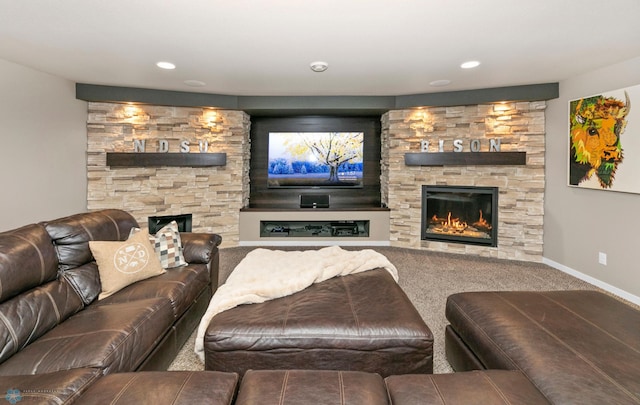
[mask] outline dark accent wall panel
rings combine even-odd
[[[380,115],[390,110],[411,108],[425,106],[451,106],[470,105],[509,101],[527,101],[546,100],[558,98],[559,92],[559,83],[548,83],[492,88],[389,96],[242,96],[123,87],[76,83],[76,98],[87,101],[119,103],[128,102],[158,105],[207,107],[227,109],[242,110],[251,115],[274,116],[312,115],[369,116]]]
[[[381,203],[380,187],[381,131],[380,116],[349,117],[337,116],[258,117],[252,116],[251,121],[251,155],[250,178],[250,208],[271,208],[294,209],[299,208],[299,194],[330,194],[330,209],[351,208],[367,208],[380,207]],[[355,132],[359,131],[364,132],[364,154],[363,187],[354,189],[292,188],[268,188],[267,183],[268,151],[268,132],[336,132],[340,131]]]
[[[559,94],[559,83],[543,83],[545,84],[525,85],[495,88],[466,90],[408,95],[397,96],[395,108],[398,109],[410,108],[418,106],[446,106],[471,105],[511,101],[530,101],[547,100],[557,98]]]

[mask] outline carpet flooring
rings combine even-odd
[[[444,330],[447,323],[445,316],[445,303],[448,296],[456,292],[473,291],[524,290],[535,291],[544,290],[597,289],[597,287],[541,263],[536,263],[504,260],[392,247],[370,247],[384,255],[397,267],[399,275],[399,284],[411,300],[434,335],[434,374],[453,372],[445,357],[444,350]],[[227,277],[244,256],[255,247],[234,247],[220,249],[220,284],[223,284]],[[195,331],[171,365],[169,370],[203,370],[204,366],[194,354]],[[305,247],[278,247],[273,249],[288,250],[317,249]],[[351,250],[368,248],[366,247],[344,247]]]

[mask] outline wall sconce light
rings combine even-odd
[[[124,109],[124,117],[127,119],[133,119],[138,116],[140,115],[140,110],[137,106],[133,105],[127,105]]]
[[[214,110],[205,111],[202,119],[203,127],[208,128],[211,130],[216,130],[222,122],[222,119],[218,112]]]
[[[498,104],[495,104],[493,108],[495,112],[503,112],[507,111],[511,109],[510,105],[506,102],[502,102]]]
[[[419,136],[420,132],[433,132],[433,119],[431,115],[428,111],[422,109],[418,109],[411,113],[411,115],[404,122],[410,122],[410,128],[416,132],[416,136]]]
[[[141,125],[148,121],[149,117],[143,109],[136,105],[128,104],[124,108],[122,113],[125,121],[135,125]]]

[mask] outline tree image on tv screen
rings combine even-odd
[[[364,134],[360,132],[329,132],[325,133],[270,133],[269,146],[269,181],[277,181],[280,186],[290,185],[295,186],[333,185],[357,186],[361,184],[363,164],[363,146]]]

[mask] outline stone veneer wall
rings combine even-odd
[[[390,111],[382,116],[381,199],[391,209],[390,240],[392,246],[541,262],[543,251],[543,237],[545,102],[524,102],[506,104],[427,108]],[[223,235],[223,246],[237,246],[239,241],[239,210],[249,204],[250,130],[250,117],[244,112],[185,107],[149,106],[90,102],[88,114],[88,209],[119,208],[130,211],[142,226],[146,225],[148,216],[193,213],[193,231],[217,233]],[[498,247],[490,247],[420,240],[421,212],[421,185],[495,186],[500,187]],[[445,140],[445,151],[453,150],[453,139],[464,139],[464,151],[469,151],[469,140],[481,140],[482,151],[488,151],[490,138],[500,138],[502,151],[527,151],[527,166],[456,166],[434,167],[404,166],[404,152],[420,152],[420,140],[430,140],[432,152],[436,153],[438,141]],[[106,166],[106,152],[134,152],[133,139],[146,139],[146,152],[156,152],[158,140],[168,140],[170,152],[179,152],[181,140],[190,141],[190,153],[198,153],[198,141],[209,141],[209,152],[227,152],[227,165],[222,167],[147,167],[113,168]]]
[[[545,125],[545,115],[546,101],[504,104],[430,108],[390,111],[382,116],[382,200],[391,209],[390,233],[391,245],[404,247],[527,261],[541,261],[543,253],[543,229]],[[499,187],[498,247],[487,247],[444,242],[421,241],[421,185],[443,185]],[[420,140],[427,139],[431,145],[429,150],[437,153],[439,140],[445,140],[444,151],[453,151],[453,140],[463,139],[464,151],[470,152],[469,142],[476,139],[481,141],[481,151],[488,151],[490,138],[501,139],[501,151],[527,151],[527,166],[452,166],[436,167],[404,166],[404,156],[405,152],[420,152]]]
[[[146,226],[148,216],[193,213],[193,232],[216,232],[223,237],[223,246],[236,246],[239,239],[239,210],[248,205],[249,194],[250,124],[249,116],[241,111],[224,111],[202,108],[135,105],[90,102],[88,106],[88,164],[88,209],[120,208],[130,212],[142,226]],[[180,152],[180,142],[185,140],[190,142],[190,153],[199,153],[199,141],[208,141],[208,152],[225,152],[227,156],[226,166],[206,167],[106,167],[106,152],[134,152],[134,140],[146,139],[146,152],[157,152],[159,140],[168,140],[170,152]]]

